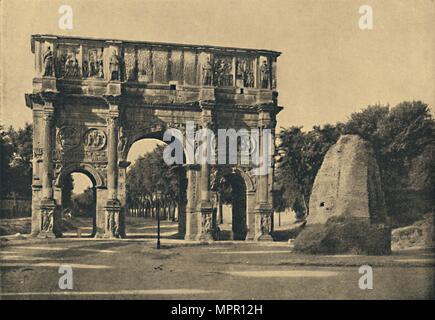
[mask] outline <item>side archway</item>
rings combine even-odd
[[[149,184],[140,186],[141,181],[150,183],[148,179],[134,180],[138,182],[133,183],[135,190],[141,190],[133,192],[130,184],[133,173],[137,178],[142,174],[146,175],[150,172],[148,167],[142,168],[140,173],[137,171],[141,164],[135,161],[149,153],[154,153],[159,148],[165,148],[165,145],[173,142],[163,141],[163,131],[146,131],[129,136],[125,135],[126,139],[125,145],[122,150],[119,172],[118,191],[118,196],[121,202],[122,210],[124,210],[128,221],[135,225],[137,220],[145,221],[141,218],[147,218],[154,219],[156,216],[155,201],[153,200],[159,190]],[[178,189],[170,190],[171,197],[165,192],[160,193],[164,203],[161,216],[160,217],[172,222],[178,222],[178,234],[176,224],[171,225],[170,232],[174,231],[171,237],[183,238],[185,233],[186,225],[186,188],[181,186],[187,185],[185,168],[174,164],[173,168],[168,167],[170,171],[178,173]],[[145,236],[143,230],[132,228],[133,232],[130,236],[141,237]],[[161,155],[152,161],[164,161]],[[122,166],[124,162],[127,166]]]
[[[55,180],[55,188],[57,191],[55,194],[56,202],[62,207],[62,189],[66,177],[74,173],[81,173],[88,177],[92,183],[95,203],[95,214],[92,220],[92,236],[101,237],[104,235],[105,211],[105,207],[107,200],[107,193],[106,180],[101,172],[94,167],[93,165],[84,163],[73,163],[61,168]]]
[[[100,188],[105,187],[105,180],[101,173],[96,170],[93,165],[87,164],[71,164],[63,168],[62,168],[60,172],[55,181],[55,186],[61,188],[63,179],[68,175],[75,172],[83,173],[90,178],[96,188]]]

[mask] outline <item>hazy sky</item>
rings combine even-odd
[[[384,0],[380,1],[362,0],[271,1],[243,0],[236,1],[222,0],[207,1],[201,0],[144,0],[140,1],[82,0],[78,1],[32,0],[1,0],[2,10],[2,67],[1,122],[7,125],[22,126],[25,121],[31,122],[31,111],[25,107],[24,93],[31,92],[34,62],[30,47],[30,34],[52,34],[214,45],[272,49],[284,53],[278,60],[278,80],[279,102],[285,108],[278,117],[278,126],[303,125],[308,129],[313,125],[346,120],[347,116],[369,104],[386,103],[393,105],[403,100],[421,99],[430,105],[434,106],[435,52],[435,13],[433,0]],[[58,7],[68,3],[73,9],[73,30],[61,30],[58,26]],[[372,5],[374,18],[373,30],[359,30],[359,7],[366,4]]]

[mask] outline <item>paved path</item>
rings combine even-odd
[[[309,256],[292,253],[288,243],[260,243],[226,242],[203,245],[184,241],[163,239],[163,249],[156,250],[152,239],[140,239],[107,241],[88,239],[56,239],[52,240],[19,240],[3,242],[0,255],[1,299],[43,298],[58,299],[70,298],[75,299],[89,298],[102,299],[118,298],[123,299],[199,299],[398,299],[407,298],[412,299],[433,297],[434,269],[434,255],[429,252],[406,252],[385,257],[353,256],[349,255],[333,256]],[[372,265],[374,274],[374,290],[361,290],[358,286],[359,275],[358,270],[362,264]],[[73,271],[73,290],[59,290],[60,265],[70,265]]]

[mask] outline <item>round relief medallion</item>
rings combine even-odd
[[[103,131],[99,129],[93,128],[94,129],[90,129],[85,133],[84,138],[84,145],[87,149],[92,150],[99,150],[104,148],[106,144],[106,135]]]
[[[77,146],[80,142],[80,136],[79,132],[75,127],[69,126],[64,126],[59,129],[57,136],[57,140],[60,146],[64,149],[69,149]]]

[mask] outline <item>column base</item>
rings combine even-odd
[[[274,241],[273,237],[272,236],[268,234],[264,234],[254,238],[253,240],[256,241]]]
[[[215,224],[213,221],[213,209],[210,202],[205,202],[201,203],[200,216],[200,227],[198,236],[197,236],[196,240],[204,242],[211,242],[215,240],[216,235],[215,228]]]
[[[266,204],[260,204],[256,207],[254,212],[255,214],[255,224],[254,241],[274,241],[272,235],[271,236],[272,230],[272,219],[273,209],[270,204],[264,203]]]
[[[249,230],[246,236],[245,241],[254,241],[255,237],[254,232],[250,231]]]
[[[52,232],[40,232],[37,236],[37,238],[48,239],[57,238],[61,236],[55,234]]]
[[[107,239],[122,238],[125,233],[122,229],[121,218],[121,202],[117,199],[109,199],[105,207],[105,231],[102,238]]]
[[[105,238],[104,237],[104,233],[98,232],[94,235],[94,238],[99,239]]]
[[[61,237],[62,235],[59,224],[57,220],[60,218],[56,212],[57,208],[56,202],[52,199],[42,199],[40,206],[40,215],[39,224],[40,228],[39,232],[35,235],[39,238],[54,238]]]

